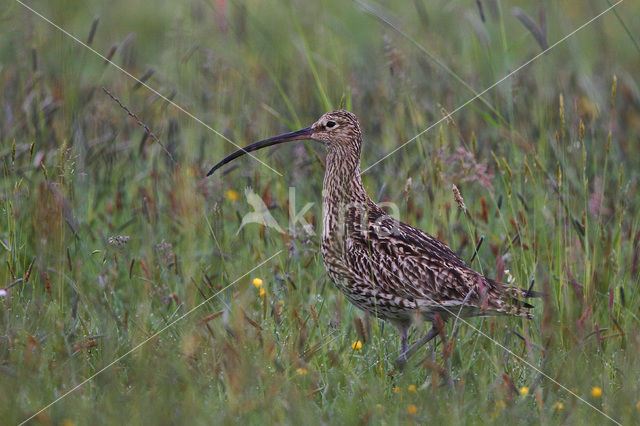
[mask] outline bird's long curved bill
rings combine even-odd
[[[212,175],[217,169],[239,157],[250,152],[274,145],[290,141],[309,139],[313,133],[311,126],[303,129],[270,138],[253,143],[241,149],[236,151],[228,156],[211,168],[207,175],[208,176]]]

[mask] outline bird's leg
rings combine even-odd
[[[408,327],[404,327],[398,326],[398,330],[401,338],[401,353],[395,361],[396,365],[399,369],[403,368],[406,361],[405,354],[407,351],[408,331]]]
[[[404,356],[407,351],[408,343],[408,328],[404,328],[400,330],[401,340],[401,355],[399,356]]]
[[[438,330],[434,325],[425,336],[411,346],[406,353],[406,359],[410,358],[416,351],[427,343],[438,335]]]
[[[428,342],[438,335],[438,328],[434,325],[425,336],[415,343],[407,350],[406,343],[406,334],[404,335],[403,340],[403,350],[401,355],[397,358],[395,362],[396,366],[400,369],[404,368],[408,360],[417,350],[423,346]]]

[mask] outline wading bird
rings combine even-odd
[[[338,288],[355,306],[393,324],[400,332],[402,352],[395,362],[400,366],[420,347],[436,336],[440,331],[438,326],[451,317],[459,316],[464,317],[503,314],[532,318],[527,309],[533,307],[520,299],[539,295],[530,291],[495,281],[473,270],[443,242],[419,229],[394,219],[371,200],[363,186],[360,174],[362,135],[357,117],[349,111],[340,110],[326,113],[310,127],[253,143],[233,153],[214,166],[207,175],[244,154],[266,147],[290,141],[312,140],[324,143],[327,153],[322,198],[323,213],[322,256],[327,273]],[[428,321],[433,324],[427,334],[410,348],[406,347],[408,330],[415,321]]]

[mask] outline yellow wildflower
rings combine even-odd
[[[603,392],[601,388],[597,386],[596,386],[591,389],[591,395],[592,397],[597,398],[601,397]]]
[[[362,342],[359,340],[355,340],[352,345],[352,349],[356,350],[360,350],[362,347]]]
[[[393,389],[393,392],[396,394],[400,393],[400,388],[397,386],[396,385]]]
[[[413,404],[409,404],[411,405],[408,405],[407,410],[410,415],[414,415],[417,414],[418,410],[417,406]]]
[[[525,386],[524,386],[520,388],[519,392],[522,397],[526,397],[529,393],[529,388]]]
[[[498,400],[500,401],[496,401],[495,406],[500,409],[504,409],[506,407],[506,403],[502,400]]]
[[[262,279],[258,278],[254,278],[252,282],[255,287],[257,288],[261,288],[263,284],[263,283]]]
[[[259,292],[259,296],[262,297],[264,296],[266,292],[265,291],[263,288],[260,288]]]
[[[309,371],[305,368],[299,368],[296,370],[298,375],[302,376],[307,374],[308,372]]]
[[[561,402],[556,402],[558,403],[554,404],[554,408],[559,411],[563,410],[564,406],[565,405]]]
[[[408,389],[410,392],[417,393],[417,389],[415,385],[414,386],[413,384],[408,386]]]
[[[237,201],[239,197],[239,193],[236,191],[232,189],[228,189],[230,190],[225,191],[225,195],[228,200],[232,202],[233,202]]]

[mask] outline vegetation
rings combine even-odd
[[[23,422],[50,424],[227,423],[522,423],[638,422],[640,418],[640,254],[640,161],[639,2],[625,1],[558,45],[553,44],[612,5],[608,1],[521,2],[489,1],[395,2],[191,0],[182,2],[32,0],[27,5],[69,33],[63,33],[16,1],[7,1],[0,12],[0,189],[0,262],[0,417],[5,425]],[[447,324],[448,347],[430,345],[418,353],[404,373],[396,372],[392,362],[399,352],[398,332],[353,308],[327,279],[319,249],[323,147],[310,142],[256,154],[280,175],[247,156],[205,180],[206,170],[239,145],[309,125],[324,112],[342,106],[359,115],[364,133],[363,179],[374,199],[399,205],[399,218],[438,236],[484,274],[548,293],[534,308],[536,319],[482,318]],[[242,222],[256,193],[282,229]],[[308,203],[314,203],[304,215],[314,234],[289,221],[289,209],[299,212]],[[158,137],[154,139],[101,89],[111,93]],[[451,185],[459,187],[468,213],[457,207]],[[407,141],[412,141],[380,163],[381,158]],[[413,340],[427,331],[426,326],[414,329]],[[519,70],[547,46],[554,47]]]

